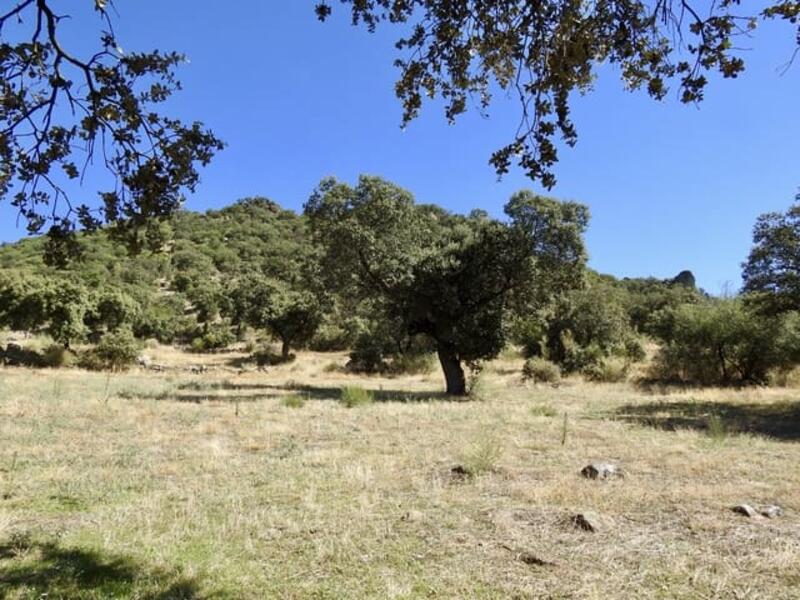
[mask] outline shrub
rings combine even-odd
[[[42,353],[42,359],[45,365],[49,367],[56,368],[70,367],[76,364],[76,355],[71,351],[58,344],[53,344],[46,347]]]
[[[192,351],[197,352],[211,352],[226,348],[236,341],[236,337],[231,331],[229,327],[223,324],[215,324],[205,327],[201,334],[193,339],[190,346]]]
[[[800,315],[791,312],[779,317],[765,317],[754,312],[740,299],[725,299],[698,305],[684,305],[662,315],[660,334],[663,343],[651,368],[651,376],[656,379],[690,382],[706,385],[752,383],[767,383],[770,371],[787,370],[800,362]]]
[[[291,394],[293,395],[284,396],[281,401],[281,403],[284,407],[291,408],[302,408],[306,402],[306,398],[298,394]]]
[[[621,358],[607,358],[598,363],[593,364],[585,368],[582,373],[585,379],[589,381],[605,383],[617,383],[627,380],[629,371],[629,363]]]
[[[541,405],[537,404],[531,408],[531,415],[539,417],[554,417],[558,415],[557,410],[552,407],[548,405]]]
[[[371,391],[358,386],[348,386],[341,388],[340,403],[348,408],[357,407],[363,405],[371,404],[375,398]]]
[[[502,446],[498,440],[492,437],[486,437],[475,442],[466,453],[464,459],[464,466],[467,472],[471,477],[475,477],[484,473],[494,471],[503,451]]]
[[[467,383],[468,395],[469,400],[476,401],[487,401],[489,398],[489,392],[487,388],[485,377],[483,375],[482,365],[478,364],[473,364],[469,366],[470,370],[470,375]]]
[[[141,349],[141,345],[130,330],[122,329],[117,331],[106,333],[95,348],[82,354],[79,361],[80,366],[92,370],[110,370],[117,371],[127,369],[135,363]]]
[[[543,358],[538,357],[534,357],[526,360],[523,366],[522,373],[522,377],[524,381],[553,383],[559,381],[561,377],[561,372],[559,366]]]

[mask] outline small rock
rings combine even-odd
[[[782,515],[783,511],[781,507],[776,505],[770,505],[762,507],[760,514],[768,518],[774,518]]]
[[[751,505],[747,504],[741,504],[732,508],[733,512],[752,518],[753,517],[757,517],[758,513]]]
[[[589,479],[607,479],[624,476],[620,468],[616,465],[612,463],[591,463],[582,469],[581,472],[582,476]]]
[[[599,514],[592,512],[585,512],[572,516],[571,521],[575,528],[590,532],[595,533],[603,529],[605,525],[604,519]]]

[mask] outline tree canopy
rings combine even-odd
[[[744,290],[753,294],[755,299],[768,313],[779,313],[791,310],[800,310],[800,194],[797,195],[797,202],[784,213],[774,212],[762,215],[758,218],[753,231],[754,245],[743,267]]]
[[[702,100],[710,71],[735,79],[746,67],[737,40],[747,35],[762,19],[783,19],[798,26],[796,36],[800,51],[800,3],[796,0],[773,0],[760,7],[742,8],[740,0],[725,0],[710,3],[691,0],[634,0],[586,2],[570,0],[340,0],[351,9],[352,23],[365,25],[371,32],[384,22],[407,26],[395,46],[402,54],[395,62],[401,71],[395,90],[403,105],[403,124],[407,124],[419,114],[424,100],[439,97],[445,102],[445,117],[452,122],[473,103],[482,112],[487,110],[498,90],[519,98],[521,113],[519,125],[510,143],[494,152],[489,160],[499,174],[507,173],[513,161],[549,189],[556,183],[553,167],[558,158],[556,141],[559,137],[570,147],[577,142],[577,132],[570,116],[570,95],[590,91],[601,63],[615,64],[626,89],[643,89],[658,101],[668,94],[670,85],[677,85],[680,101],[693,104]],[[329,18],[333,3],[324,0],[315,7],[320,20]]]
[[[435,206],[415,204],[412,194],[380,178],[362,176],[355,188],[331,179],[323,181],[305,207],[314,238],[323,247],[322,268],[329,289],[366,301],[378,301],[389,318],[399,319],[408,335],[424,335],[433,340],[445,375],[448,394],[461,395],[467,391],[462,363],[472,363],[496,356],[505,345],[504,311],[514,297],[553,291],[580,282],[585,259],[582,235],[588,221],[588,210],[580,204],[540,197],[526,191],[514,195],[505,207],[507,221],[494,220],[479,211],[466,216],[451,214]]]
[[[149,240],[140,233],[151,219],[169,215],[181,205],[183,190],[193,190],[199,179],[197,164],[205,165],[223,144],[198,122],[187,124],[159,113],[158,106],[180,88],[174,70],[185,58],[174,52],[125,53],[117,42],[111,17],[112,3],[106,0],[93,0],[93,7],[100,20],[97,50],[83,57],[65,46],[59,28],[68,15],[58,14],[49,0],[18,0],[0,10],[0,200],[9,195],[32,234],[47,229],[50,239],[49,260],[61,264],[77,251],[71,231],[78,225],[92,230],[104,222],[114,223],[116,232],[136,250]],[[114,175],[113,187],[100,191],[99,207],[89,203],[73,204],[63,180],[80,180],[96,159]],[[88,2],[72,9],[79,12],[90,7]]]

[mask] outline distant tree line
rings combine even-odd
[[[131,255],[103,230],[79,235],[83,258],[57,270],[43,261],[44,239],[33,238],[0,247],[0,328],[46,335],[64,352],[81,346],[86,366],[116,368],[135,359],[142,340],[152,339],[198,352],[218,351],[257,337],[278,343],[277,352],[254,346],[254,361],[289,362],[297,349],[348,350],[352,371],[392,373],[427,368],[437,356],[449,394],[467,393],[467,373],[513,344],[532,360],[549,363],[563,373],[580,373],[592,379],[609,380],[651,355],[651,378],[707,384],[766,383],[773,374],[788,371],[800,361],[800,208],[760,217],[755,227],[753,251],[744,266],[744,293],[734,298],[712,298],[697,288],[688,270],[666,280],[651,278],[617,279],[587,269],[583,235],[589,219],[587,207],[522,191],[511,196],[502,219],[477,210],[462,216],[436,206],[416,203],[411,193],[378,177],[362,177],[354,187],[329,178],[319,185],[299,215],[263,198],[246,198],[226,208],[201,214],[182,211],[148,226],[152,249]]]

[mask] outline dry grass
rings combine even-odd
[[[0,496],[0,566],[0,597],[9,598],[256,598],[798,598],[800,573],[800,397],[791,390],[644,392],[627,385],[591,385],[569,380],[557,388],[519,384],[520,359],[509,357],[484,371],[484,402],[451,402],[441,398],[439,374],[392,379],[351,377],[324,368],[343,357],[304,353],[297,362],[260,373],[237,373],[226,366],[235,355],[202,356],[212,371],[196,376],[179,368],[199,358],[156,348],[154,359],[177,368],[161,374],[136,372],[111,377],[76,371],[0,370]],[[604,482],[582,480],[579,470],[591,460],[614,460],[627,472],[624,479]],[[786,514],[778,519],[749,519],[732,514],[729,507],[742,502],[782,505]],[[350,411],[338,403],[341,387],[355,384],[374,390],[375,402]],[[599,513],[606,527],[595,534],[574,529],[569,517],[584,510]],[[307,399],[302,407],[285,407],[281,398],[294,393]],[[569,418],[566,444],[561,445],[563,413]],[[475,472],[469,477],[458,476],[457,465]]]

